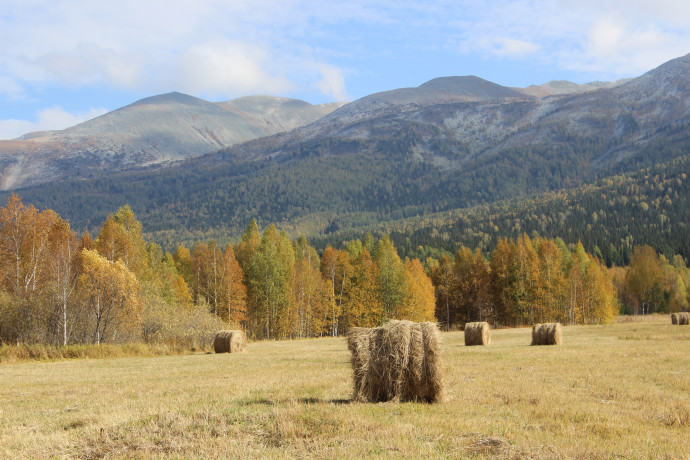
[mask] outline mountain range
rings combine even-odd
[[[214,103],[180,93],[175,92],[147,98],[62,131],[29,133],[15,140],[0,141],[0,188],[9,189],[69,178],[86,178],[118,171],[171,163],[253,139],[293,129],[314,121],[342,105],[338,103],[314,105],[298,100],[266,96],[254,96]]]
[[[243,143],[227,134],[224,148],[202,133],[223,131],[220,125],[206,131],[196,124],[192,134],[164,134],[164,126],[192,126],[193,116],[176,110],[174,116],[159,114],[160,106],[191,107],[199,100],[180,94],[154,96],[65,131],[16,142],[28,142],[43,138],[65,139],[98,128],[101,138],[121,139],[127,136],[106,122],[124,114],[137,119],[142,131],[129,132],[129,138],[157,146],[153,153],[123,149],[108,155],[94,146],[74,156],[67,151],[59,162],[49,154],[35,155],[46,161],[31,163],[32,155],[25,154],[24,174],[5,175],[5,189],[22,185],[21,197],[39,207],[52,207],[78,228],[97,226],[107,213],[128,202],[132,206],[149,233],[164,243],[209,236],[220,238],[235,238],[253,217],[266,224],[273,222],[292,232],[320,235],[431,214],[584,186],[598,180],[640,170],[687,155],[690,150],[690,54],[668,62],[633,80],[582,85],[559,82],[525,88],[507,88],[473,76],[437,78],[415,88],[404,88],[371,95],[338,107],[325,106],[323,116],[283,115],[292,122],[265,121],[272,102],[247,99],[204,105],[206,113],[243,114],[253,119],[249,133],[276,128]],[[208,139],[204,147],[192,152],[176,147],[197,137]],[[18,167],[9,154],[2,154],[4,172]],[[160,161],[176,163],[160,168]],[[295,100],[294,105],[314,109]],[[130,169],[114,175],[113,170]]]
[[[180,93],[174,92],[146,98],[65,130],[28,133],[15,140],[0,140],[0,189],[7,190],[71,178],[88,178],[115,172],[169,164],[258,138],[289,131],[310,124],[346,104],[340,103],[313,105],[299,100],[267,96],[250,96],[222,102],[211,102]],[[334,117],[341,122],[353,121],[365,113],[368,118],[391,111],[401,111],[432,105],[509,98],[542,97],[550,95],[579,93],[617,85],[622,82],[577,84],[561,81],[525,88],[509,88],[494,84],[473,76],[436,78],[416,88],[404,88],[376,94],[351,103]]]

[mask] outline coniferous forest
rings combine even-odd
[[[402,257],[389,236],[346,240],[318,251],[304,236],[293,240],[271,223],[262,232],[255,221],[250,222],[238,243],[221,245],[212,240],[165,251],[157,244],[146,240],[141,224],[128,205],[107,216],[93,236],[88,230],[78,235],[53,209],[38,210],[13,194],[0,211],[0,342],[7,343],[73,344],[139,341],[173,343],[191,347],[200,337],[226,326],[243,328],[254,339],[281,339],[341,335],[354,326],[377,326],[391,319],[438,322],[448,329],[460,327],[467,321],[489,321],[494,327],[528,325],[537,322],[559,321],[565,324],[596,324],[610,322],[619,312],[640,314],[688,310],[690,273],[682,255],[665,256],[646,245],[632,247],[629,265],[607,268],[600,254],[589,254],[581,243],[567,245],[561,238],[530,237],[526,232],[513,239],[500,238],[491,251],[460,246],[454,254],[423,259]]]

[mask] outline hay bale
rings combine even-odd
[[[676,313],[672,313],[671,316],[671,321],[673,325],[677,325],[678,323],[678,314]]]
[[[534,325],[532,331],[532,345],[561,345],[562,341],[562,328],[560,323],[543,323]]]
[[[214,340],[214,349],[215,353],[230,353],[245,352],[247,341],[245,333],[241,330],[223,330],[216,333]]]
[[[354,400],[368,402],[380,402],[393,400],[404,401],[440,402],[443,398],[443,373],[442,368],[440,334],[436,324],[428,322],[421,323],[393,320],[383,326],[375,328],[352,328],[347,336],[354,376]]]
[[[678,325],[690,325],[690,313],[686,312],[681,312],[677,314],[678,316]]]
[[[482,345],[486,346],[490,344],[491,337],[490,336],[490,325],[486,322],[471,322],[465,324],[464,332],[465,344],[467,346]]]

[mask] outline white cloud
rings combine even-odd
[[[51,51],[44,54],[32,61],[36,68],[43,72],[42,80],[54,80],[69,86],[80,86],[106,83],[117,87],[128,88],[135,88],[141,77],[143,60],[134,53],[124,55],[113,50],[91,43],[79,43],[73,49],[66,51]]]
[[[622,74],[634,75],[653,68],[668,60],[685,54],[690,51],[687,40],[672,31],[663,31],[654,24],[637,24],[628,22],[623,18],[609,16],[600,18],[594,22],[588,32],[586,44],[578,59],[572,62],[576,65],[594,71],[604,71],[611,69]]]
[[[493,51],[497,56],[522,58],[537,51],[540,47],[536,44],[532,42],[519,39],[509,38],[503,38],[505,39],[498,40]]]
[[[0,139],[15,139],[23,135],[31,132],[47,130],[58,130],[67,128],[99,116],[107,112],[105,108],[97,108],[81,113],[69,113],[62,108],[57,106],[43,109],[37,112],[35,121],[8,119],[10,120],[0,120]]]
[[[320,69],[323,78],[317,82],[317,86],[321,93],[332,96],[337,101],[345,101],[349,100],[345,85],[345,80],[342,71],[335,67],[321,64]]]
[[[158,92],[175,90],[192,92],[203,97],[225,96],[230,97],[256,92],[277,93],[314,87],[323,77],[319,67],[338,67],[314,50],[320,46],[307,33],[317,36],[327,32],[328,26],[353,15],[367,17],[373,13],[367,8],[332,5],[314,0],[260,0],[255,2],[211,0],[189,2],[178,0],[121,0],[117,2],[69,0],[53,1],[26,0],[11,7],[0,5],[0,42],[7,44],[0,53],[0,74],[24,87],[66,85],[73,87],[100,85],[118,89]]]
[[[596,73],[609,77],[636,76],[661,64],[666,61],[690,52],[690,2],[633,0],[625,2],[609,2],[598,0],[558,0],[548,1],[526,0],[505,0],[472,6],[458,34],[459,49],[466,54],[478,54],[524,60],[563,69]]]
[[[198,93],[208,92],[218,94],[257,93],[280,94],[291,90],[291,83],[277,72],[271,72],[269,63],[272,58],[267,50],[244,43],[225,40],[217,40],[212,42],[193,47],[173,59],[170,65],[170,71],[167,77],[161,76],[162,81],[169,80],[169,84],[183,92]]]

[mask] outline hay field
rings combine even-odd
[[[0,365],[0,458],[257,458],[358,458],[372,456],[407,458],[690,458],[690,326],[672,326],[668,315],[650,320],[602,326],[563,327],[563,345],[555,347],[530,347],[531,328],[494,330],[489,347],[465,347],[463,332],[442,333],[448,402],[442,404],[350,403],[352,378],[346,341],[342,338],[250,343],[246,353],[12,363]]]

